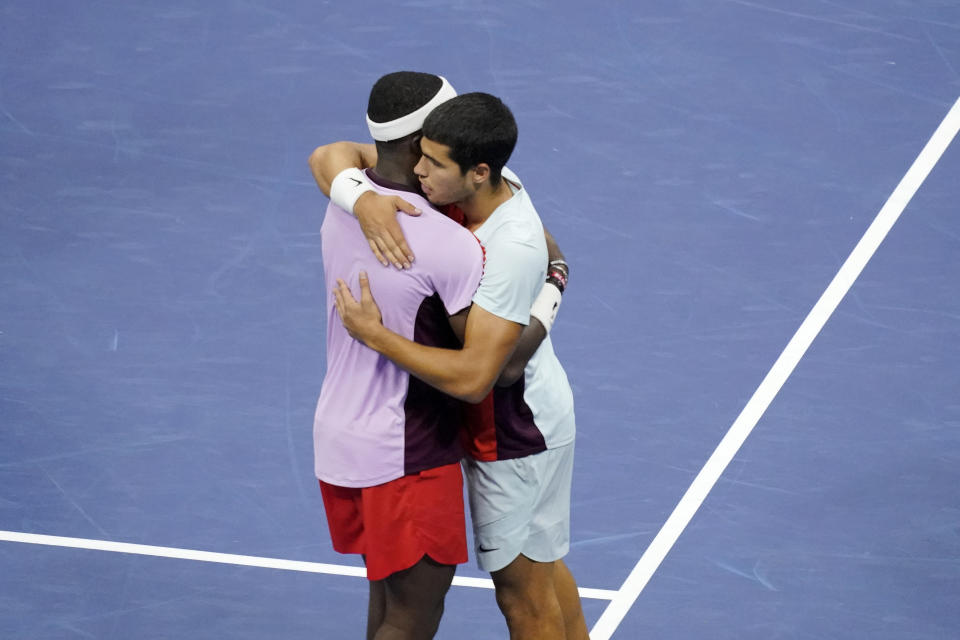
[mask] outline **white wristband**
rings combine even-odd
[[[534,302],[531,308],[530,315],[538,320],[544,327],[547,333],[549,333],[558,311],[562,297],[560,289],[554,284],[550,282],[546,282]]]
[[[331,183],[330,190],[330,199],[332,203],[354,216],[354,206],[358,198],[365,193],[374,190],[369,184],[363,171],[356,168],[349,168],[338,173]]]

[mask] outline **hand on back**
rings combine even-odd
[[[354,205],[354,212],[371,249],[379,262],[385,266],[393,265],[398,269],[408,269],[415,258],[406,241],[397,218],[397,212],[415,216],[420,215],[420,210],[399,196],[390,196],[370,192],[361,196]]]

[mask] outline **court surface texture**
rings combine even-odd
[[[305,163],[315,146],[338,139],[369,140],[363,119],[369,87],[383,73],[410,68],[445,75],[462,92],[480,90],[501,96],[517,116],[521,138],[510,162],[571,263],[571,280],[552,336],[575,393],[578,437],[569,564],[581,586],[592,638],[941,640],[960,637],[960,142],[960,5],[952,0],[720,0],[440,2],[34,2],[11,0],[0,6],[0,635],[18,639],[361,638],[368,590],[359,560],[332,551],[312,465],[312,416],[324,371],[325,297],[319,230],[326,203]],[[438,639],[475,640],[507,637],[489,582],[470,560],[450,591]]]

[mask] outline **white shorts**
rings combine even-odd
[[[503,568],[521,554],[534,561],[549,562],[562,558],[569,551],[570,499],[574,452],[574,444],[564,446],[521,458],[488,462],[466,459],[463,464],[467,485],[478,567],[485,571],[492,572]]]

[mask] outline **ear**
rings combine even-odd
[[[491,170],[488,164],[484,163],[480,163],[472,169],[472,180],[475,186],[479,186],[486,182],[489,182],[491,174]]]
[[[422,133],[412,136],[408,142],[408,150],[412,153],[416,154],[417,156],[421,155],[421,145]]]

